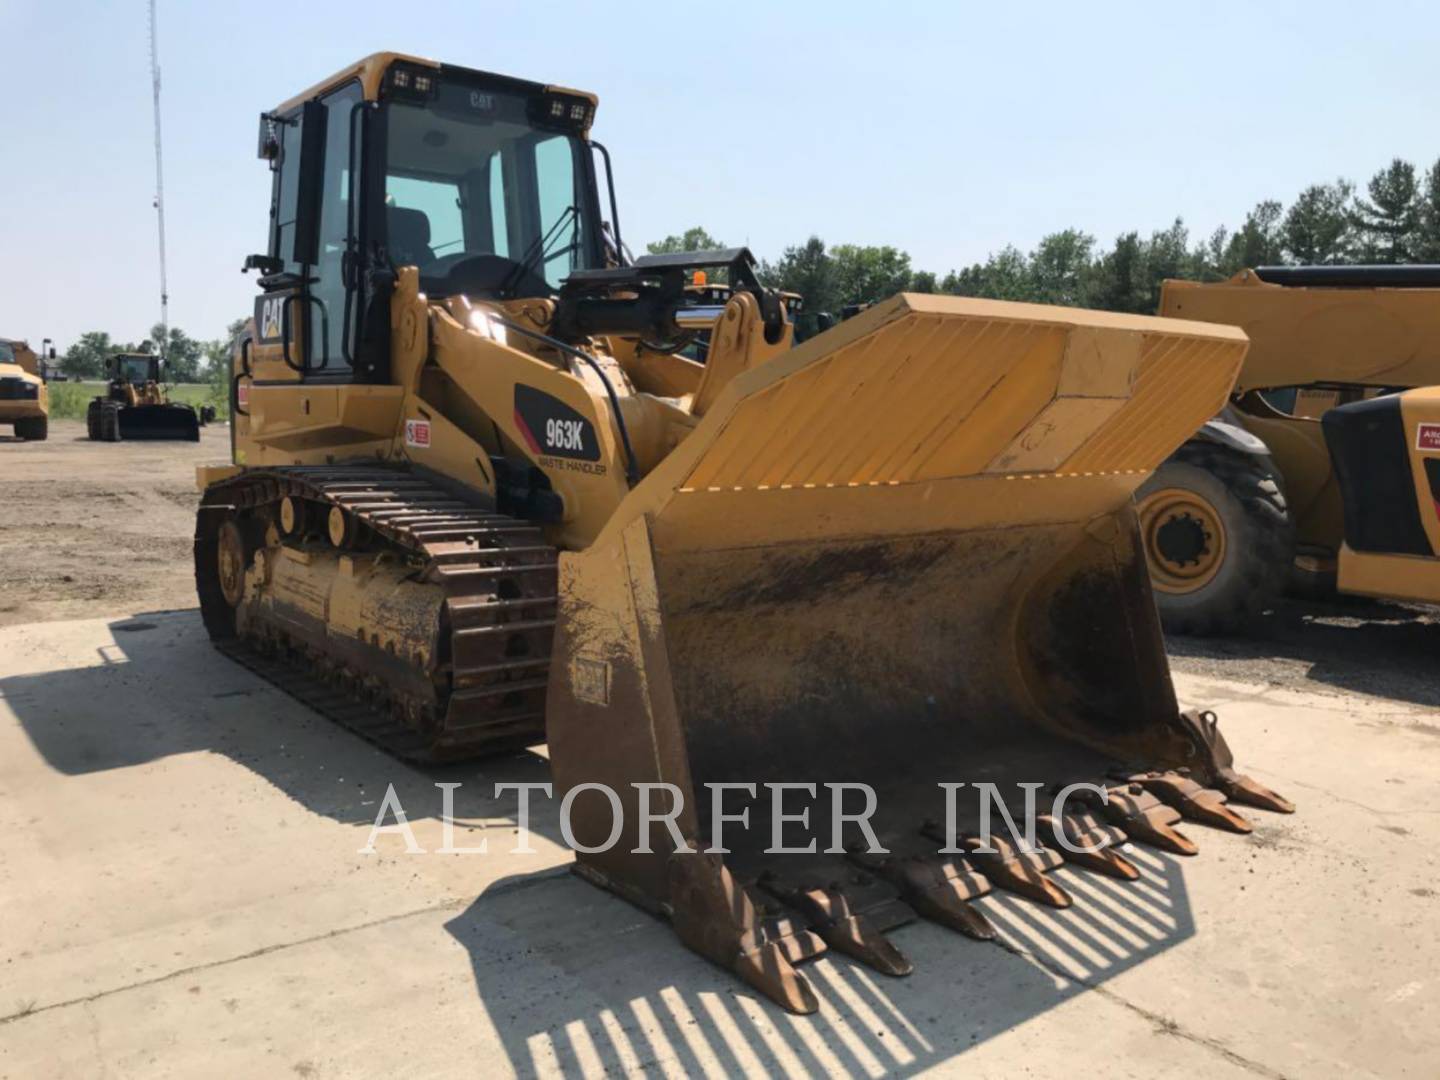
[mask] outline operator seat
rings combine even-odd
[[[390,254],[395,265],[412,265],[423,267],[435,261],[436,255],[429,245],[431,232],[429,217],[423,210],[390,205],[386,209]]]

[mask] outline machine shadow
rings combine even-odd
[[[1328,687],[1430,707],[1440,707],[1440,681],[1433,676],[1433,659],[1440,651],[1440,623],[1434,610],[1360,598],[1341,597],[1327,601],[1286,600],[1273,611],[1255,619],[1244,636],[1204,638],[1168,635],[1165,647],[1179,670],[1198,671],[1197,660],[1205,672],[1224,676],[1226,663],[1233,661],[1291,661],[1306,665],[1305,679]]]
[[[1054,876],[1077,900],[1073,908],[1059,912],[1004,893],[977,901],[1000,934],[1000,944],[975,942],[923,921],[899,929],[893,940],[916,964],[913,976],[892,980],[833,953],[802,967],[823,1003],[815,1016],[793,1017],[681,945],[666,924],[548,863],[542,869],[497,880],[445,926],[467,954],[480,1007],[476,1020],[495,1026],[512,1069],[521,1076],[655,1070],[660,1062],[697,1074],[709,1072],[830,1076],[909,1075],[956,1057],[1189,939],[1196,930],[1181,859],[1136,847],[1127,853],[1143,872],[1140,882],[1118,882],[1065,867]],[[513,801],[491,798],[494,780],[547,782],[549,763],[536,752],[463,765],[423,769],[401,763],[317,715],[211,649],[194,611],[148,613],[109,623],[92,665],[20,674],[0,680],[0,694],[45,762],[64,776],[127,768],[182,753],[222,754],[263,778],[310,811],[343,823],[370,824],[390,783],[413,821],[441,814],[437,783],[457,782],[455,817],[515,820]],[[559,818],[554,801],[538,805],[529,826],[541,839],[561,845]],[[494,1073],[494,1061],[474,1063],[479,1071]]]
[[[1142,880],[1128,884],[1066,868],[1055,876],[1077,899],[1072,909],[1056,912],[1008,894],[994,894],[977,902],[999,931],[999,943],[979,943],[923,921],[901,928],[891,938],[916,964],[912,976],[893,979],[832,953],[800,968],[821,998],[821,1010],[813,1016],[791,1016],[682,946],[663,923],[573,877],[498,881],[446,927],[469,954],[480,997],[517,1076],[682,1073],[686,1075],[909,1076],[947,1062],[1183,942],[1196,932],[1179,858],[1133,847],[1127,852],[1142,869]]]
[[[0,678],[0,695],[48,765],[66,776],[133,767],[178,754],[208,752],[223,755],[253,771],[308,810],[345,824],[373,824],[388,786],[392,785],[410,820],[440,817],[443,806],[437,784],[455,782],[454,815],[457,821],[508,816],[514,801],[493,799],[494,781],[542,782],[549,779],[548,761],[529,751],[468,763],[424,767],[399,761],[319,715],[213,649],[195,610],[144,613],[108,624],[113,643],[98,646],[96,664]]]

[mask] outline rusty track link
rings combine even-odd
[[[556,605],[556,553],[535,525],[490,510],[462,492],[448,490],[403,468],[341,465],[252,469],[205,491],[195,536],[196,576],[204,622],[219,650],[323,714],[401,758],[424,762],[474,757],[529,745],[544,740],[545,697]],[[238,630],[235,610],[224,598],[217,565],[218,535],[225,520],[237,521],[256,550],[280,529],[280,504],[288,498],[304,508],[306,520],[323,531],[333,511],[344,515],[344,551],[357,555],[387,553],[411,566],[416,584],[440,585],[444,594],[437,650],[427,667],[375,649],[376,664],[355,664],[353,640],[347,640],[351,657],[266,623],[263,634]],[[410,663],[403,679],[376,674]]]

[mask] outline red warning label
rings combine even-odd
[[[1440,423],[1422,423],[1418,425],[1416,447],[1420,451],[1440,452]]]
[[[431,425],[429,421],[419,420],[405,420],[405,442],[408,447],[419,448],[429,448],[431,444]]]

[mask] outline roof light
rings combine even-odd
[[[386,75],[386,87],[389,92],[397,97],[413,99],[424,99],[434,97],[438,90],[438,77],[432,69],[398,62],[391,66]]]

